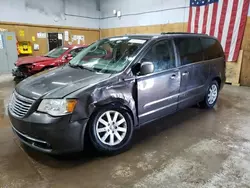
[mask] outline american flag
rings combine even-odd
[[[225,52],[226,57],[228,61],[237,61],[239,53],[247,19],[248,10],[249,6],[249,0],[190,0],[189,18],[188,25],[188,32],[199,33],[205,33],[212,36],[216,37],[221,43]]]

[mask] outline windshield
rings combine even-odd
[[[78,54],[75,58],[70,61],[70,66],[78,66],[98,72],[107,73],[116,73],[120,72],[130,63],[141,48],[145,44],[147,40],[138,39],[126,37],[119,37],[121,38],[116,37],[116,38],[103,39],[91,45]]]
[[[70,48],[64,47],[60,47],[56,48],[52,50],[47,54],[46,53],[45,57],[57,58],[60,57],[63,53],[69,49]]]

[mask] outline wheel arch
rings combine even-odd
[[[220,90],[221,86],[221,83],[222,81],[220,77],[218,76],[216,77],[215,77],[211,80],[213,81],[217,81],[219,88]]]
[[[111,107],[121,108],[128,112],[131,117],[131,118],[133,122],[134,127],[138,125],[138,121],[136,112],[133,112],[131,108],[127,105],[125,100],[121,99],[117,99],[112,101],[109,100],[101,101],[95,104],[94,107],[91,112],[88,119],[92,119],[93,117],[100,108]],[[85,130],[84,136],[86,133],[86,131],[89,127],[89,122],[88,120],[87,126]]]
[[[118,99],[111,102],[107,101],[101,101],[96,104],[95,103],[95,107],[92,111],[88,119],[88,121],[84,130],[83,131],[83,142],[82,144],[84,149],[86,142],[87,142],[91,141],[88,139],[90,139],[89,135],[89,131],[91,124],[90,125],[90,120],[93,119],[96,114],[100,108],[106,108],[110,107],[121,108],[127,112],[131,116],[132,122],[134,126],[138,125],[138,121],[136,116],[133,112],[128,105],[126,105],[125,101],[121,99]]]
[[[112,100],[113,101],[107,100],[101,101],[95,104],[95,107],[90,115],[89,119],[90,118],[92,118],[94,114],[95,116],[96,111],[97,111],[101,108],[110,107],[121,108],[126,111],[128,112],[131,117],[133,121],[134,126],[136,126],[138,124],[137,117],[136,113],[134,112],[133,111],[131,108],[124,99],[116,98],[118,99]]]

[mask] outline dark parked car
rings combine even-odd
[[[125,150],[130,143],[135,128],[184,108],[197,104],[206,108],[213,108],[216,103],[220,89],[224,86],[225,78],[225,58],[221,45],[216,39],[205,35],[182,33],[166,33],[161,35],[147,36],[125,36],[102,39],[91,45],[81,52],[65,66],[29,77],[17,85],[9,103],[9,115],[14,131],[19,137],[21,141],[31,147],[44,152],[53,153],[60,153],[84,150],[84,138],[88,135],[96,150],[107,153],[117,153]]]
[[[19,58],[15,64],[15,67],[12,71],[13,76],[18,77],[26,77],[51,68],[63,65],[67,63],[81,51],[88,46],[84,45],[69,45],[67,46],[59,47],[52,50],[47,54],[43,56],[33,56],[23,57]]]

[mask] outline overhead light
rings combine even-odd
[[[121,11],[117,11],[117,17],[121,17]]]

